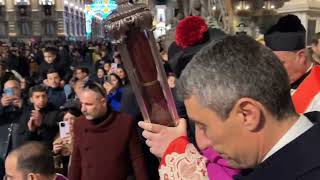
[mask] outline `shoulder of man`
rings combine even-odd
[[[113,112],[115,117],[114,117],[116,122],[118,122],[122,124],[122,125],[133,126],[134,126],[135,120],[134,122],[134,118],[130,115],[125,113],[119,112]]]

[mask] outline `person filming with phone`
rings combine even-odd
[[[108,103],[114,111],[120,112],[121,106],[121,101],[123,90],[123,86],[120,78],[117,74],[113,73],[112,73],[108,76],[106,76],[103,86],[105,88],[107,95],[107,101]]]
[[[77,100],[69,100],[59,109],[62,110],[64,115],[63,117],[63,121],[59,122],[59,134],[53,143],[53,150],[52,150],[55,156],[55,168],[59,170],[63,175],[67,175],[68,174],[69,162],[72,152],[73,140],[73,125],[75,120],[82,115],[80,102]]]
[[[4,165],[3,167],[4,160],[7,155],[13,148],[17,146],[14,138],[16,135],[16,131],[18,127],[18,119],[23,116],[23,114],[26,110],[26,104],[21,97],[21,90],[20,83],[16,80],[9,80],[4,83],[4,87],[0,105],[0,145],[1,143],[0,150],[1,154],[0,155],[0,179],[4,174]]]

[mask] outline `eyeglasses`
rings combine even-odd
[[[104,88],[98,83],[91,80],[89,80],[84,84],[84,88],[86,88],[91,90],[97,93],[98,93],[104,97],[106,96],[106,92]]]

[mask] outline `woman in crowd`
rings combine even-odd
[[[101,85],[103,85],[105,80],[106,74],[106,73],[103,67],[99,67],[96,72],[96,75],[94,77],[94,81],[95,81]]]
[[[63,120],[66,124],[69,124],[65,127],[69,127],[69,132],[67,136],[62,138],[59,135],[53,143],[53,152],[55,155],[55,159],[54,157],[56,169],[62,173],[63,175],[67,175],[68,171],[69,164],[69,160],[71,156],[72,152],[73,132],[73,125],[76,118],[81,116],[82,114],[80,108],[80,102],[76,100],[69,100],[71,101],[67,101],[61,109],[64,113]],[[61,131],[60,134],[61,136]]]
[[[117,74],[111,73],[108,77],[107,81],[104,84],[104,88],[106,89],[107,95],[107,101],[108,103],[114,111],[120,112],[121,104],[121,99],[123,91],[123,88],[121,82],[122,82],[120,78]]]
[[[111,63],[106,63],[103,65],[104,71],[108,74],[112,73],[110,71],[111,67]]]
[[[128,79],[127,74],[123,66],[119,66],[119,64],[116,71],[116,73],[119,77],[121,80],[123,86],[124,84],[124,86],[128,84]]]

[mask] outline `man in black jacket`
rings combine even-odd
[[[62,116],[61,112],[52,105],[48,103],[48,97],[47,92],[45,87],[39,85],[31,88],[29,94],[32,104],[20,120],[20,126],[18,130],[18,134],[17,141],[18,144],[23,144],[29,141],[39,141],[45,143],[50,148],[52,148],[52,144],[54,139],[58,132],[58,127],[57,123],[62,120]]]
[[[47,73],[48,87],[48,100],[50,104],[54,105],[56,109],[59,109],[66,101],[66,94],[64,88],[64,86],[60,84],[61,80],[60,76],[57,70],[53,69],[49,69]]]
[[[3,177],[4,170],[2,166],[3,166],[3,162],[8,153],[14,148],[16,147],[16,143],[14,140],[16,136],[16,131],[18,127],[18,120],[23,114],[26,110],[26,104],[21,97],[21,90],[19,82],[16,80],[8,80],[4,85],[4,92],[1,97],[0,110],[0,153],[1,151],[0,158],[0,177]]]

